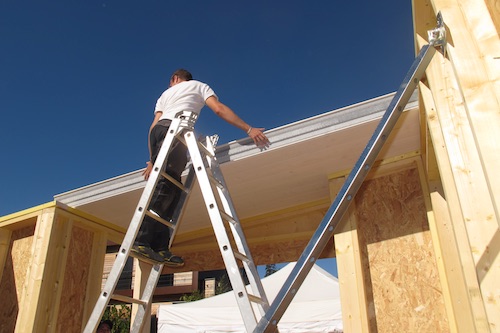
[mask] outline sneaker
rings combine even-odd
[[[131,252],[132,252],[143,259],[154,262],[155,263],[160,263],[160,264],[164,262],[164,257],[162,256],[158,253],[154,251],[149,247],[140,245],[133,245],[132,249],[131,247]]]
[[[163,262],[166,266],[173,267],[180,267],[184,266],[184,261],[181,257],[174,255],[169,251],[167,250],[162,250],[164,251],[159,251],[158,254],[163,258]]]

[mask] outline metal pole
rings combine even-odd
[[[308,244],[269,309],[259,322],[253,333],[273,333],[277,331],[277,325],[305,278],[328,242],[367,175],[407,103],[435,52],[435,47],[426,44],[416,58],[396,94],[388,107],[375,131],[337,196]]]

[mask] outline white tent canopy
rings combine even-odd
[[[341,311],[338,280],[333,276],[318,266],[314,265],[301,287],[279,322],[278,326],[280,333],[319,333],[342,332]],[[201,300],[182,304],[160,305],[158,312],[158,333],[244,333],[245,329],[233,291]],[[296,263],[290,263],[275,273],[261,280],[268,298],[272,303]]]

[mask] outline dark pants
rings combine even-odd
[[[180,199],[181,191],[178,187],[162,177],[160,177],[151,200],[149,208],[165,220],[170,220]],[[170,228],[146,215],[136,238],[135,244],[151,247],[156,252],[168,250],[170,238]],[[164,169],[166,173],[180,182],[181,180],[181,175],[185,168],[187,163],[187,149],[185,145],[176,140],[174,140]],[[150,135],[151,163],[155,162],[171,122],[167,120],[161,120],[151,131]]]

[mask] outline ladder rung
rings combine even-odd
[[[164,177],[164,178],[168,180],[179,188],[183,191],[187,191],[186,187],[181,183],[169,175],[165,172],[164,171],[160,171],[160,175]]]
[[[198,142],[198,147],[201,148],[201,149],[205,155],[207,155],[213,158],[214,156],[214,155],[210,150],[209,151],[207,147],[200,142]]]
[[[234,224],[236,223],[236,220],[231,216],[223,211],[220,211],[220,213],[223,219],[225,219],[225,220]]]
[[[267,304],[262,298],[254,295],[248,294],[248,298],[251,302],[258,303],[262,305]]]
[[[245,262],[249,262],[250,261],[249,259],[246,255],[241,253],[237,251],[233,251],[235,257],[240,260]]]
[[[115,294],[114,294],[110,297],[113,299],[121,302],[128,303],[132,303],[136,304],[147,305],[147,302],[144,301],[139,299],[135,299],[135,298],[123,295]]]
[[[209,174],[209,179],[212,184],[217,187],[221,189],[224,189],[224,187],[222,183],[212,175]]]
[[[175,225],[173,223],[162,218],[156,214],[151,212],[152,211],[146,210],[144,214],[156,220],[157,221],[162,223],[167,226],[171,228],[174,228]]]

